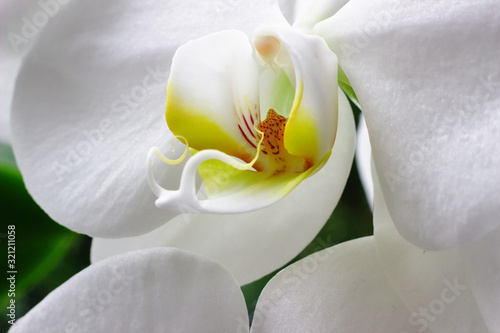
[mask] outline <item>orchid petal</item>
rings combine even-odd
[[[172,136],[166,127],[164,118],[166,82],[170,60],[175,50],[188,40],[233,26],[249,33],[262,22],[283,22],[277,3],[265,0],[246,2],[236,6],[218,1],[165,1],[149,0],[138,3],[134,1],[101,1],[92,0],[67,4],[64,15],[57,15],[49,22],[28,56],[19,76],[13,105],[12,130],[14,151],[29,192],[53,219],[75,231],[101,237],[125,237],[147,232],[162,225],[176,214],[158,209],[154,206],[154,197],[145,179],[146,171],[144,159],[150,146],[156,146],[164,152],[170,149]],[[176,186],[180,178],[174,170],[157,180],[163,185]],[[243,10],[247,15],[235,15]]]
[[[498,132],[500,125],[500,63],[497,58],[500,53],[500,3],[493,0],[483,0],[472,2],[453,1],[439,2],[428,0],[415,2],[407,1],[403,6],[400,1],[364,1],[352,0],[333,17],[318,24],[314,30],[325,38],[339,58],[339,62],[349,79],[363,109],[370,135],[376,169],[380,176],[382,189],[391,215],[400,233],[411,242],[422,248],[431,250],[446,249],[477,239],[500,226],[500,156],[494,152],[500,151]]]
[[[424,251],[405,240],[397,231],[392,221],[384,201],[377,178],[375,182],[374,223],[374,229],[376,245],[382,267],[393,287],[411,312],[408,321],[418,331],[429,329],[436,332],[464,333],[473,332],[489,332],[477,304],[457,248],[444,251]],[[477,274],[484,274],[484,270]]]
[[[2,60],[0,70],[2,74],[0,85],[0,102],[1,100],[0,109],[0,143],[10,143],[11,139],[10,120],[10,111],[14,87],[15,78],[21,65],[22,57],[6,56],[1,56]],[[0,55],[4,53],[2,49]]]
[[[279,6],[281,11],[283,15],[290,25],[292,25],[294,20],[295,14],[295,9],[297,0],[279,0]]]
[[[191,147],[197,150],[215,149],[247,161],[252,160],[255,154],[254,150],[260,140],[255,130],[255,123],[260,123],[260,113],[258,101],[258,82],[259,68],[253,58],[251,45],[246,34],[240,31],[230,30],[209,35],[187,43],[178,49],[173,59],[168,86],[166,118],[170,130],[176,135],[184,138]]]
[[[0,45],[0,73],[2,73],[0,80],[0,142],[6,143],[10,143],[11,139],[10,128],[10,112],[16,78],[22,63],[23,58],[34,42],[38,34],[52,17],[60,12],[61,6],[57,3],[47,6],[42,6],[38,1],[32,0],[20,0],[16,1],[3,1],[0,5],[0,38],[3,42]]]
[[[379,263],[373,237],[367,237],[346,242],[313,254],[285,268],[269,281],[259,297],[254,314],[251,330],[252,333],[274,333],[283,332],[292,333],[313,332],[317,333],[336,332],[370,332],[399,333],[412,330],[408,320],[409,312],[390,285]]]
[[[336,14],[349,0],[321,0],[317,1],[301,0],[297,0],[295,6],[295,13],[293,27],[298,29],[302,29],[307,31],[311,31],[315,24],[328,18]]]
[[[460,252],[464,266],[477,302],[483,317],[491,332],[496,332],[500,331],[500,319],[498,315],[500,311],[500,228],[491,232],[484,237],[478,240],[460,248]]]
[[[157,246],[172,246],[203,254],[220,263],[232,273],[241,285],[249,283],[273,271],[292,259],[314,238],[331,214],[339,199],[350,171],[355,143],[354,119],[347,98],[339,92],[339,126],[336,142],[330,158],[323,168],[312,177],[306,179],[298,185],[296,189],[280,201],[269,207],[253,212],[235,215],[193,214],[186,208],[186,214],[177,217],[159,229],[139,237],[119,239],[94,239],[92,247],[92,262],[123,252]]]
[[[232,277],[219,265],[199,256],[179,250],[162,248],[139,251],[115,257],[91,266],[76,275],[51,293],[13,326],[9,332],[98,332],[225,332],[248,331],[248,317],[245,303],[242,293]]]

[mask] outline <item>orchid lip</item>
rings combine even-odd
[[[284,134],[287,122],[287,118],[276,113],[274,109],[270,109],[265,120],[261,122],[256,126],[250,127],[244,115],[241,116],[245,123],[246,132],[242,129],[241,124],[237,125],[244,137],[260,138],[255,147],[255,154],[252,160],[247,163],[241,161],[221,151],[213,149],[206,149],[195,153],[188,161],[183,171],[179,189],[175,190],[169,190],[161,187],[154,177],[152,166],[152,161],[155,156],[166,164],[176,165],[182,162],[187,156],[189,145],[187,139],[181,136],[175,136],[173,140],[177,139],[186,145],[184,151],[180,158],[170,159],[163,155],[157,147],[152,147],[149,151],[147,157],[147,180],[151,189],[157,197],[156,204],[158,208],[179,210],[190,213],[209,209],[205,200],[200,200],[196,192],[195,175],[200,165],[206,161],[218,160],[238,170],[251,170],[268,173],[272,176],[277,176],[284,173],[293,173],[300,174],[312,166],[303,158],[289,154],[284,146]],[[255,164],[259,161],[260,153],[267,155],[271,169],[263,171],[255,168]],[[252,125],[256,123],[250,113]],[[247,140],[254,146],[254,141]]]

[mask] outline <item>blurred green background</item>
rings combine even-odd
[[[87,236],[75,233],[51,220],[31,198],[24,186],[21,175],[17,168],[11,148],[0,144],[0,218],[1,222],[0,239],[4,277],[0,285],[0,300],[2,319],[0,326],[0,333],[8,330],[7,307],[9,303],[7,273],[7,233],[9,225],[14,225],[16,234],[16,284],[15,299],[17,320],[53,290],[74,275],[89,265],[89,258],[91,239]],[[292,262],[300,259],[321,249],[352,239],[373,234],[372,215],[364,194],[355,165],[353,164],[347,185],[339,204],[326,224],[314,240]],[[278,270],[263,278],[242,288],[251,318],[261,289]],[[359,110],[352,104],[356,116],[359,117]]]

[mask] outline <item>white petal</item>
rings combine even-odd
[[[366,237],[341,244],[318,252],[303,259],[279,272],[266,286],[260,296],[254,314],[251,333],[308,332],[320,333],[339,332],[371,332],[398,333],[412,331],[408,321],[409,312],[390,285],[379,263],[373,237]]]
[[[361,182],[369,204],[372,209],[373,207],[373,183],[371,167],[371,162],[372,158],[371,153],[371,148],[366,123],[363,116],[361,114],[358,124],[357,134],[356,151],[356,163]]]
[[[338,129],[337,140],[328,163],[316,174],[302,182],[298,187],[282,200],[271,206],[255,212],[233,215],[185,214],[177,217],[161,228],[139,237],[112,240],[106,239],[94,239],[92,250],[92,261],[97,261],[115,254],[136,249],[158,246],[172,246],[203,254],[220,263],[233,274],[240,284],[250,283],[280,267],[297,255],[316,235],[327,220],[337,203],[343,190],[350,170],[354,149],[355,134],[352,113],[345,95],[339,92],[340,99],[339,110],[339,124],[344,124]]]
[[[6,143],[10,143],[11,139],[10,128],[10,112],[16,77],[19,71],[23,58],[34,42],[39,33],[50,19],[55,15],[59,13],[62,6],[56,2],[49,4],[46,2],[41,5],[35,0],[11,0],[9,1],[3,1],[0,5],[0,38],[3,42],[0,45],[0,71],[1,75],[0,80],[0,142]]]
[[[232,277],[220,266],[202,257],[183,251],[162,248],[139,251],[116,257],[91,266],[73,277],[51,293],[13,326],[9,332],[87,332],[91,333],[100,332],[214,332],[248,332],[248,317],[245,303],[242,293]]]
[[[63,13],[55,17],[48,23],[21,70],[15,97],[12,124],[14,150],[28,190],[41,207],[55,220],[75,231],[102,237],[121,237],[141,234],[160,226],[174,215],[158,209],[154,205],[154,196],[146,182],[145,158],[150,146],[157,146],[163,151],[169,150],[171,137],[164,121],[166,81],[172,55],[178,46],[190,39],[229,27],[235,27],[250,33],[259,22],[283,21],[276,2],[268,0],[245,2],[238,6],[218,1],[167,1],[147,0],[140,3],[133,1],[85,1],[68,4]],[[176,183],[178,176],[164,173],[162,181]]]
[[[418,331],[424,331],[428,328],[436,332],[464,333],[473,332],[488,332],[471,288],[457,248],[444,251],[424,251],[405,240],[397,231],[390,217],[381,194],[377,180],[375,184],[374,221],[376,246],[382,267],[393,287],[411,312],[411,316],[408,319],[411,325]]]
[[[470,283],[472,289],[483,317],[491,332],[500,332],[500,316],[499,318],[500,309],[500,228],[491,232],[484,237],[466,246],[460,248],[460,252]]]
[[[357,95],[363,110],[370,133],[375,165],[381,179],[383,192],[392,217],[402,235],[414,244],[426,249],[446,249],[478,238],[500,226],[500,155],[493,153],[500,151],[499,131],[500,127],[500,66],[500,2],[492,0],[483,0],[471,2],[427,0],[402,4],[398,1],[366,1],[352,0],[332,18],[318,25],[316,31],[326,38],[336,54]]]
[[[289,23],[290,25],[293,24],[294,19],[295,15],[295,9],[297,0],[279,0],[279,6],[281,11],[283,15]]]
[[[319,0],[314,1],[306,0],[297,0],[295,6],[295,15],[293,24],[294,28],[303,29],[307,31],[311,30],[315,24],[332,16],[338,12],[349,0]]]
[[[21,64],[22,58],[20,57],[15,57],[1,56],[5,52],[1,52],[0,54],[2,61],[0,65],[0,70],[2,74],[0,85],[0,142],[5,143],[11,143],[10,117],[10,112],[11,104],[14,88],[14,82]]]
[[[252,160],[255,154],[255,149],[260,139],[254,128],[260,121],[258,80],[259,74],[259,67],[254,58],[253,51],[248,36],[241,31],[227,30],[205,36],[187,43],[180,47],[173,58],[168,84],[166,118],[169,128],[175,135],[183,137],[191,148],[198,150],[211,149],[218,150],[246,161]]]

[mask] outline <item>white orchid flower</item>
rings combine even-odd
[[[227,267],[241,284],[248,283],[278,268],[295,257],[316,235],[333,211],[346,183],[354,153],[355,129],[349,102],[342,92],[338,93],[336,57],[321,38],[292,29],[283,16],[277,2],[265,0],[235,5],[217,1],[200,2],[150,1],[139,4],[131,1],[87,1],[68,4],[65,11],[50,21],[24,63],[18,78],[12,121],[13,145],[17,161],[30,194],[53,219],[73,230],[96,237],[93,246],[93,261],[121,252],[151,246],[173,246],[204,254]],[[167,166],[152,152],[146,169],[146,155],[153,146],[173,160],[185,149],[180,142],[198,151],[181,165]],[[195,175],[199,171],[208,199],[198,199]],[[177,150],[171,153],[171,142],[178,135]],[[167,124],[163,115],[167,105]],[[240,31],[222,31],[234,27]]]
[[[414,2],[355,0],[311,3],[304,1],[282,3],[295,29],[323,37],[336,55],[353,88],[366,115],[375,154],[375,165],[382,178],[382,187],[391,215],[402,234],[415,244],[430,249],[447,248],[478,238],[497,227],[498,194],[497,173],[499,161],[490,151],[498,150],[498,140],[492,140],[498,127],[498,117],[494,112],[498,107],[498,4],[484,0],[465,5],[460,2]],[[154,85],[154,80],[162,81],[166,69],[152,64],[165,64],[178,46],[187,40],[226,28],[237,28],[248,34],[261,24],[285,26],[276,3],[271,1],[244,3],[157,3],[151,0],[140,5],[90,2],[72,4],[61,19],[53,20],[41,40],[28,58],[19,77],[13,125],[15,151],[29,190],[49,215],[72,229],[100,237],[121,237],[137,235],[159,227],[175,215],[170,211],[160,211],[152,205],[153,198],[142,177],[141,153],[153,145],[165,152],[171,139],[160,117],[152,111],[163,105],[164,85]],[[282,229],[294,230],[280,239],[300,239],[287,247],[283,257],[290,258],[321,225],[328,214],[316,208],[325,206],[304,189],[303,200],[289,200],[289,208],[301,201],[314,215],[306,233],[290,226]],[[170,223],[180,237],[181,248],[213,248],[206,242],[198,243],[207,236],[191,229],[192,221],[186,228]],[[154,174],[163,187],[178,186],[173,171],[159,173],[159,166],[153,164]],[[332,193],[312,190],[335,204],[340,191],[331,187],[343,183],[342,172],[332,172],[340,175],[327,186]],[[232,230],[226,234],[238,245],[248,236],[248,229],[242,227],[233,235]],[[283,69],[292,85],[296,82],[290,72],[279,66],[288,63],[267,61],[270,69]],[[302,182],[283,202],[319,177],[319,173]],[[251,223],[260,219],[279,220],[263,210],[261,215],[249,215]],[[465,169],[468,175],[457,191],[455,183]],[[458,127],[444,127],[440,115],[447,121],[460,122]],[[160,202],[169,207],[164,192],[157,186]],[[274,34],[291,58],[288,43]],[[462,142],[458,133],[467,133],[473,140]],[[238,90],[234,105],[245,105]],[[457,159],[463,169],[446,167]],[[186,205],[203,211],[194,200]],[[178,12],[183,10],[193,10],[188,18]],[[261,235],[266,228],[251,228]],[[237,258],[220,252],[214,256]],[[144,247],[143,240],[130,247]],[[273,214],[282,214],[275,204]],[[338,163],[339,158],[329,158],[329,162]],[[161,240],[166,246],[177,242]],[[419,154],[419,144],[426,149]],[[327,163],[319,172],[328,170]],[[259,201],[254,207],[265,205]]]
[[[426,2],[424,11],[422,2],[402,4],[398,1],[372,1],[368,3],[355,0],[342,7],[345,2],[297,2],[293,26],[298,29],[311,30],[324,38],[339,57],[339,64],[347,74],[366,116],[374,150],[375,166],[380,175],[382,190],[397,228],[407,240],[424,249],[448,249],[480,238],[498,227],[499,187],[497,181],[500,160],[490,152],[498,150],[497,132],[500,125],[497,110],[499,106],[500,70],[497,56],[500,52],[498,2],[482,1],[465,6],[459,2],[445,3]],[[132,248],[144,247],[152,237],[148,237],[136,243]],[[123,244],[122,249],[131,248]],[[118,250],[107,250],[113,254]]]

